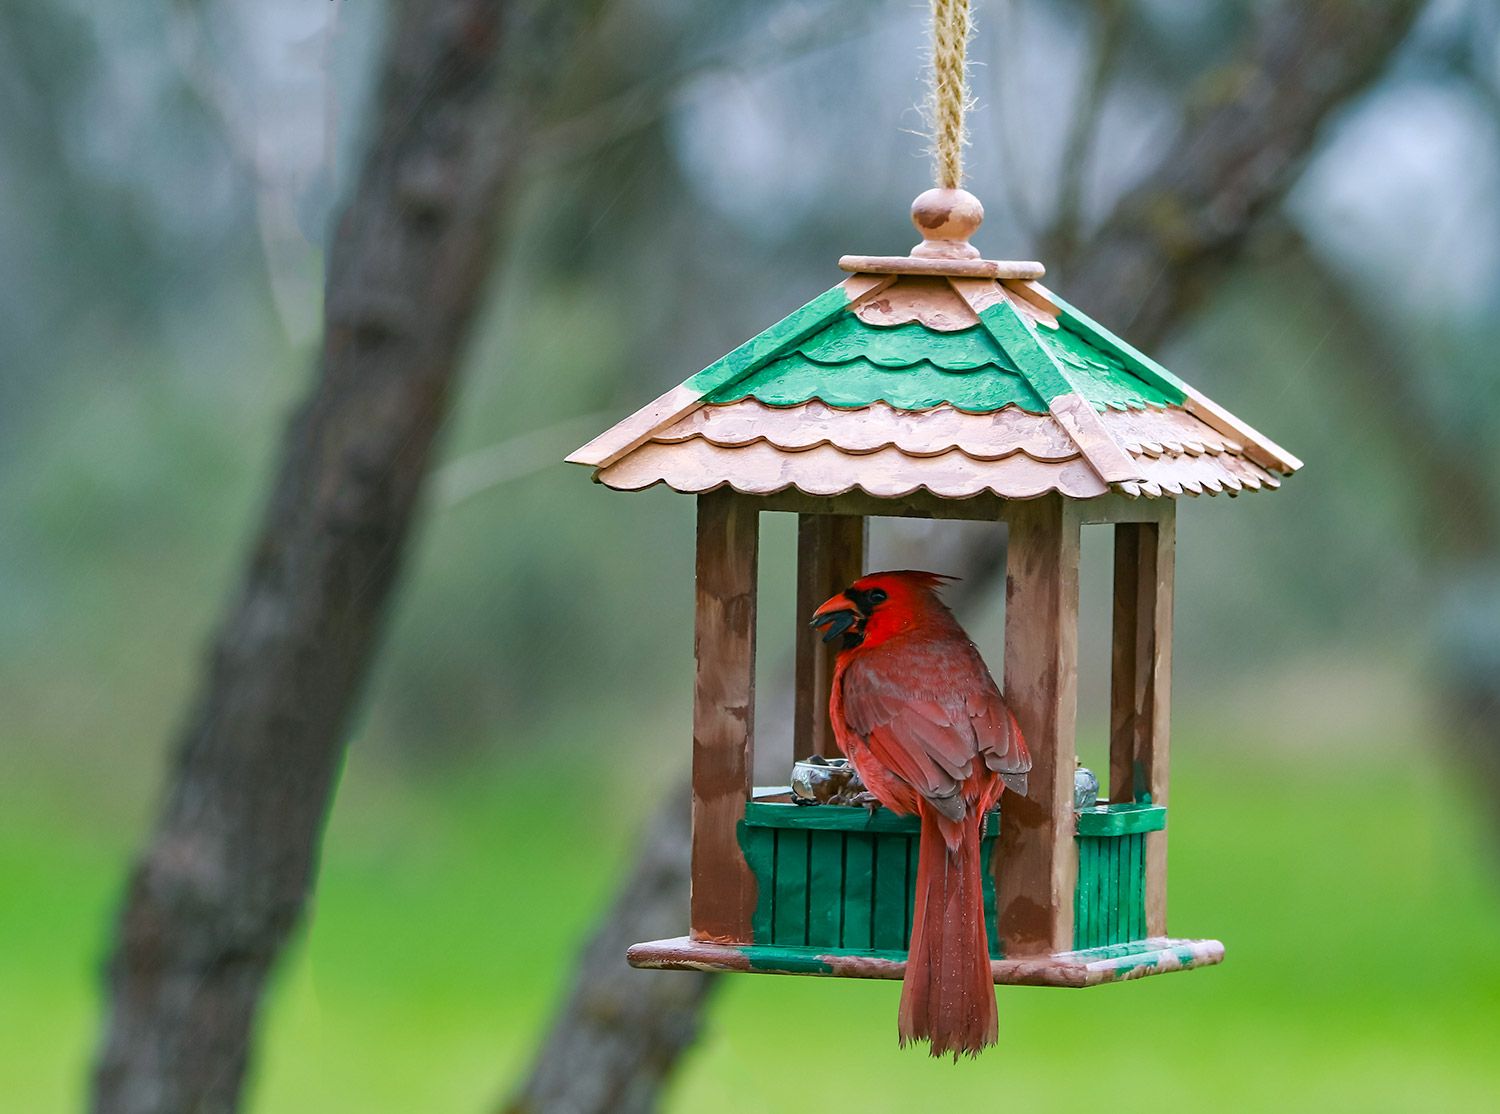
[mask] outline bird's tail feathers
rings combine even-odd
[[[955,823],[940,815],[923,800],[920,805],[921,832],[911,941],[898,1018],[900,1044],[928,1040],[932,1056],[975,1054],[997,1041],[997,1009],[984,920],[980,825],[971,818]]]

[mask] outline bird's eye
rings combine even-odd
[[[870,604],[875,605],[885,602],[888,598],[887,592],[879,588],[874,588],[869,591],[867,595]]]

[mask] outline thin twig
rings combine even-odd
[[[1007,110],[1009,105],[1024,103],[1009,75],[1020,72],[1021,23],[1016,0],[997,0],[995,7],[998,24],[997,34],[989,37],[996,45],[998,64],[990,67],[993,111],[997,121],[993,136],[1000,155],[1000,176],[1003,187],[1002,193],[1018,224],[1031,242],[1040,243],[1042,224],[1025,191],[1027,161],[1022,156],[1017,130],[1018,115]]]
[[[1081,94],[1079,108],[1073,113],[1063,149],[1057,207],[1044,240],[1048,262],[1065,267],[1077,250],[1082,233],[1083,196],[1096,147],[1097,126],[1120,58],[1126,23],[1126,9],[1121,0],[1093,0],[1095,10],[1092,63]]]
[[[601,411],[570,418],[558,423],[525,433],[449,461],[434,473],[432,480],[435,502],[441,509],[450,509],[492,489],[527,477],[559,463],[563,455],[612,416],[611,412]]]
[[[793,62],[828,46],[845,41],[875,24],[874,5],[856,5],[847,0],[832,0],[802,20],[794,35],[769,40],[749,35],[725,44],[723,48],[691,63],[669,67],[604,98],[575,115],[545,126],[537,135],[531,157],[539,172],[584,158],[611,143],[618,142],[655,124],[693,82],[711,73],[754,73]]]

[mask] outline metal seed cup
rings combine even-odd
[[[825,804],[842,795],[856,779],[854,769],[845,758],[825,759],[818,755],[808,759],[795,761],[793,768],[790,786],[793,797],[800,802]]]

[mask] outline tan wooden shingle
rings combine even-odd
[[[1095,498],[1113,489],[1134,496],[1153,497],[1255,490],[1279,486],[1278,477],[1241,455],[1241,445],[1182,409],[1106,410],[1097,415],[1104,428],[1127,453],[1137,478],[1110,485],[1084,457],[1076,440],[1052,414],[1034,414],[1012,407],[989,414],[970,414],[945,405],[922,411],[903,411],[881,402],[847,410],[816,401],[781,408],[748,399],[701,407],[658,430],[649,440],[597,472],[599,482],[619,490],[639,490],[659,483],[686,494],[728,487],[746,494],[770,494],[791,489],[811,495],[834,495],[856,490],[888,499],[924,490],[946,498],[963,498],[987,492],[1006,498],[1030,498],[1053,492],[1079,499]]]

